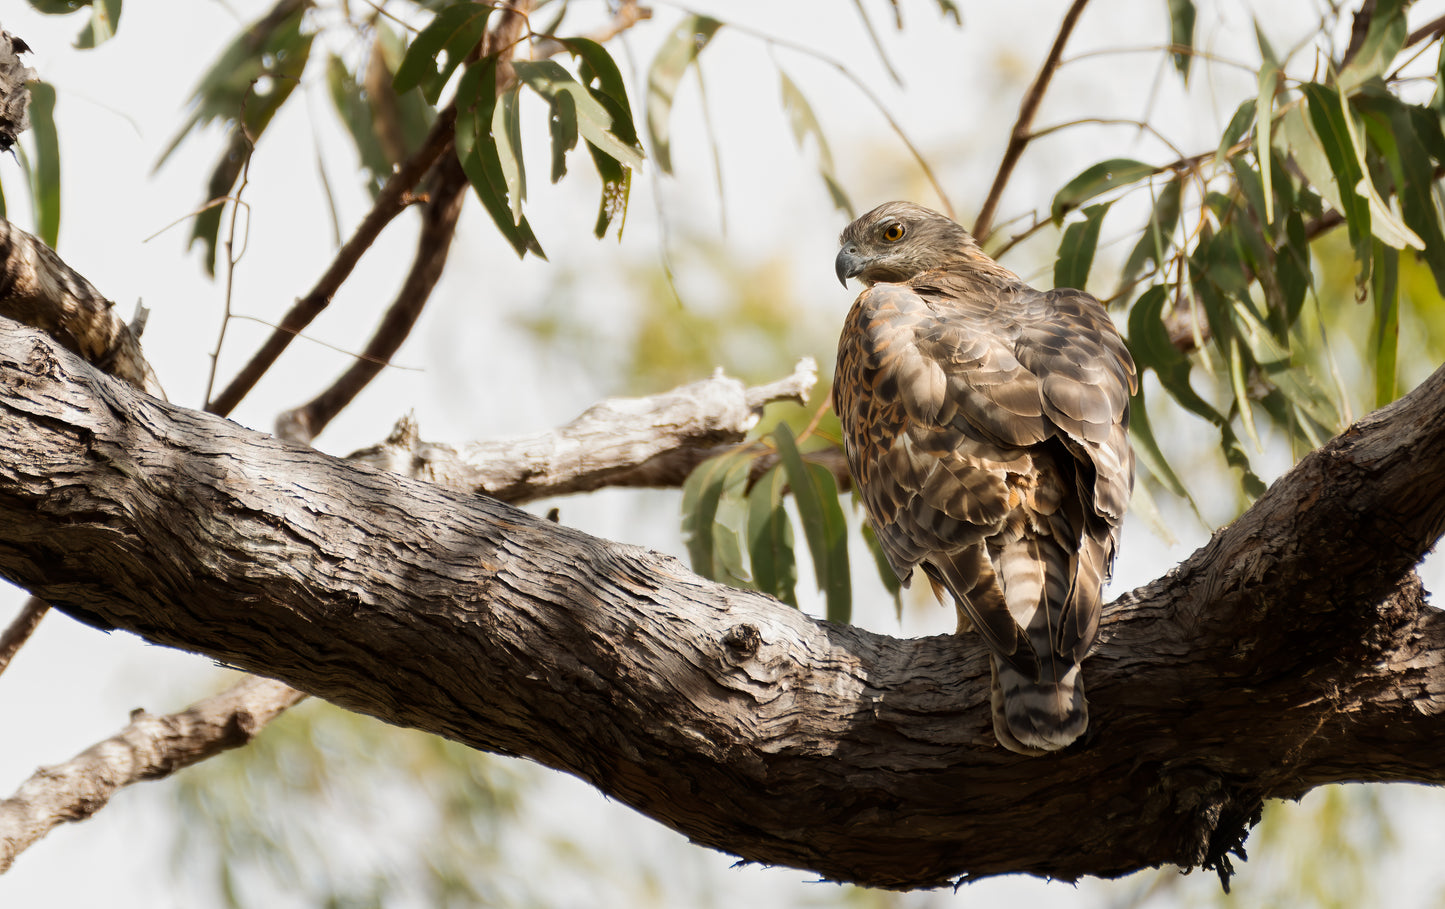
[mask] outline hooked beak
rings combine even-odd
[[[843,247],[839,252],[835,260],[835,272],[841,284],[845,286],[848,278],[856,277],[863,271],[866,265],[866,260],[858,254],[857,246],[850,244]]]

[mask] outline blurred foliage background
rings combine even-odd
[[[425,407],[480,436],[557,422],[605,394],[646,394],[698,379],[718,365],[749,382],[774,380],[807,354],[824,366],[811,404],[771,407],[751,441],[696,470],[684,491],[604,492],[586,500],[539,503],[591,530],[689,554],[699,572],[765,590],[814,613],[906,635],[947,630],[948,614],[883,571],[837,467],[837,424],[825,406],[836,334],[851,294],[831,285],[833,238],[850,217],[887,198],[915,198],[978,228],[984,247],[1033,283],[1087,287],[1114,310],[1144,375],[1133,424],[1142,468],[1115,589],[1151,579],[1245,507],[1301,454],[1413,385],[1445,360],[1445,245],[1439,179],[1445,172],[1445,20],[1431,4],[1378,0],[1343,5],[1149,0],[1099,6],[1041,0],[987,12],[944,1],[683,7],[553,1],[534,4],[517,51],[517,84],[497,94],[498,56],[474,50],[497,17],[489,5],[449,0],[284,0],[234,9],[231,35],[206,35],[210,64],[196,76],[187,111],[155,156],[158,183],[186,180],[197,207],[184,228],[207,276],[263,273],[288,247],[266,247],[264,186],[275,161],[310,187],[307,230],[334,247],[439,119],[456,113],[458,156],[477,203],[425,334],[404,349],[447,391]],[[1396,873],[1440,793],[1334,786],[1293,805],[1269,805],[1230,896],[1211,878],[1165,870],[1071,888],[1028,880],[989,881],[951,893],[890,894],[807,882],[792,872],[739,869],[553,773],[309,702],[280,719],[254,745],[201,764],[164,785],[165,824],[173,825],[172,884],[194,906],[723,906],[746,899],[765,905],[931,907],[1005,898],[1088,906],[1313,905],[1434,904],[1445,898],[1445,876],[1431,867]],[[66,92],[40,86],[15,167],[0,172],[0,205],[65,254],[82,199],[62,176]],[[75,51],[99,54],[129,37],[139,0],[29,0],[33,9],[73,25]],[[335,365],[321,353],[260,387],[260,413]],[[329,430],[338,448],[384,435],[387,418],[368,402]],[[238,207],[263,237],[244,263],[224,231]],[[256,319],[279,319],[296,284],[250,293]],[[346,351],[361,346],[352,326],[319,321],[314,333]],[[239,323],[215,359],[232,369],[253,339]],[[1038,113],[1019,119],[1020,101],[1038,94]]]

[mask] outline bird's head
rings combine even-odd
[[[883,204],[852,222],[840,235],[841,248],[835,260],[835,273],[845,286],[848,278],[857,277],[866,284],[906,281],[925,271],[977,264],[980,259],[987,261],[974,239],[964,228],[946,216],[910,202],[895,201]]]

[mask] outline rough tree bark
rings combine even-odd
[[[0,323],[0,573],[80,619],[221,659],[379,718],[566,770],[700,842],[754,861],[807,868],[834,879],[891,887],[927,886],[996,873],[1111,876],[1162,863],[1223,868],[1262,801],[1349,779],[1445,783],[1437,746],[1445,732],[1445,616],[1426,605],[1412,567],[1445,526],[1445,460],[1417,456],[1445,445],[1445,368],[1405,398],[1360,421],[1283,477],[1250,511],[1173,571],[1114,603],[1089,668],[1092,725],[1088,741],[1055,756],[1025,759],[997,748],[989,728],[987,656],[973,640],[948,636],[903,640],[812,619],[763,596],[704,581],[667,556],[590,537],[491,501],[358,466],[144,396],[99,373],[39,333]]]

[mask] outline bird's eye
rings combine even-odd
[[[885,241],[891,243],[899,241],[904,235],[905,231],[903,225],[896,223],[891,223],[882,231],[882,236]]]

